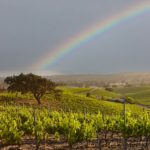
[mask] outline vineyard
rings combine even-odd
[[[140,104],[145,105],[150,105],[150,86],[143,86],[139,87],[132,87],[118,88],[114,88],[114,92],[118,94],[126,94],[126,96],[132,97],[134,100]]]
[[[124,94],[131,93],[135,93],[147,90],[150,90],[150,86],[139,86],[135,87],[120,87],[114,88],[113,92],[114,91],[116,93],[120,94],[120,93]]]
[[[59,87],[63,92],[61,100],[56,99],[53,94],[45,95],[41,98],[42,103],[40,107],[38,106],[36,101],[32,94],[28,93],[23,96],[20,92],[10,93],[1,93],[0,96],[0,149],[11,150],[12,148],[30,150],[36,149],[42,150],[46,149],[49,150],[60,149],[64,150],[81,149],[88,149],[92,150],[98,149],[105,150],[114,149],[120,150],[125,149],[140,149],[149,148],[150,130],[149,113],[148,109],[143,110],[143,108],[133,104],[125,104],[125,110],[126,114],[124,119],[123,108],[124,110],[123,103],[115,103],[101,100],[90,97],[86,97],[86,93],[82,93],[76,96],[74,93],[82,92],[91,90],[91,88],[77,88]],[[110,92],[100,89],[91,92],[91,95],[96,97],[102,95],[106,98],[110,98],[117,97],[120,91],[124,90],[128,91],[128,89],[116,88],[116,93]],[[148,87],[143,88],[139,88],[139,93],[146,91]],[[134,95],[136,92],[135,88],[129,89],[135,93],[128,92],[128,94]]]
[[[71,109],[75,112],[78,112],[78,110],[83,108],[83,103],[86,103],[86,108],[88,113],[96,113],[99,111],[97,110],[103,111],[103,110],[108,114],[114,113],[115,114],[122,114],[122,104],[117,103],[107,102],[92,98],[87,97],[83,95],[78,95],[70,94],[69,92],[65,91],[62,95],[62,96],[61,100],[59,100],[55,99],[53,95],[44,95],[41,100],[42,100],[42,105],[48,104],[53,105],[57,105],[59,106],[55,109],[58,110],[65,105],[67,110]],[[6,102],[13,102],[11,103],[17,102],[17,99],[21,104],[22,102],[20,101],[27,100],[33,102],[36,104],[37,104],[35,99],[32,94],[21,95],[21,93],[17,92],[19,93],[4,93],[0,94],[0,100],[1,104],[4,104]],[[143,111],[144,110],[140,107],[134,104],[126,104],[126,110],[130,110],[132,115],[140,115]]]
[[[8,147],[15,145],[21,148],[26,144],[33,144],[32,148],[28,146],[28,149],[43,149],[41,148],[50,149],[93,149],[111,149],[109,148],[125,149],[148,148],[149,145],[150,131],[149,112],[145,111],[139,116],[132,117],[130,111],[126,111],[125,118],[124,118],[123,114],[108,114],[103,111],[98,111],[95,115],[95,113],[86,113],[86,105],[87,104],[83,105],[83,109],[73,113],[71,109],[69,110],[65,107],[57,111],[53,109],[50,106],[46,107],[20,105],[14,104],[6,104],[0,107],[0,144],[1,148]]]
[[[57,88],[61,90],[65,93],[68,94],[72,94],[80,92],[90,91],[92,88],[77,88],[63,87],[59,87]]]
[[[103,95],[104,99],[109,99],[118,97],[117,96],[117,94],[112,92],[109,92],[103,89],[98,89],[90,93],[92,95],[90,96],[101,97],[102,97]],[[80,94],[86,96],[85,92],[84,94]]]

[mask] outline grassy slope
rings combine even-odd
[[[141,104],[146,105],[150,105],[150,90],[146,90],[144,91],[133,93],[127,94],[127,96],[131,97],[136,101]]]
[[[114,88],[114,90],[113,91],[118,94],[125,94],[138,92],[146,90],[150,90],[150,86],[143,86],[139,87],[123,87],[119,88],[118,86],[118,88]]]
[[[132,97],[134,100],[141,104],[146,105],[150,105],[150,86],[145,86],[141,87],[132,87],[118,88],[114,88],[114,91],[115,93],[126,94],[126,96]]]
[[[90,93],[91,96],[100,97],[104,96],[105,100],[107,98],[116,98],[117,96],[117,94],[112,92],[109,92],[105,90],[101,89],[97,89],[97,90]],[[82,93],[84,94],[80,94],[86,96],[86,93]]]
[[[88,91],[92,89],[93,88],[77,88],[63,87],[59,87],[57,88],[63,90],[63,93],[72,94],[80,92]]]
[[[97,99],[89,98],[86,97],[81,95],[64,94],[62,99],[63,100],[55,102],[57,101],[56,100],[52,102],[55,103],[62,105],[66,105],[68,109],[69,108],[70,108],[74,110],[78,111],[79,109],[83,111],[83,103],[85,103],[87,108],[87,111],[90,112],[97,112],[97,110],[101,110],[100,111],[104,110],[106,114],[107,113],[110,114],[114,113],[118,114],[116,113],[122,114],[123,106],[123,104],[110,102],[102,101]],[[131,113],[135,115],[136,114],[140,114],[143,110],[142,108],[134,104],[127,104],[126,106],[126,110],[131,110]]]
[[[44,101],[56,104],[62,105],[63,110],[64,109],[64,105],[66,105],[68,111],[69,109],[69,108],[77,112],[80,108],[81,111],[83,111],[83,103],[85,103],[86,104],[87,112],[97,112],[98,110],[102,111],[103,110],[106,112],[104,113],[113,114],[111,113],[118,114],[116,113],[122,114],[123,104],[117,103],[107,102],[92,98],[88,98],[83,95],[77,95],[71,94],[71,93],[83,91],[83,88],[74,89],[72,88],[66,88],[64,91],[63,95],[61,100],[57,100],[51,95],[45,95],[42,99],[42,101]],[[16,98],[16,96],[15,92],[14,94],[8,93],[3,93],[5,94],[0,94],[0,101],[3,102],[4,100],[8,101],[12,101],[17,98],[18,98],[21,99],[27,99],[29,100],[34,99],[32,95],[30,94],[24,95],[18,94]],[[142,112],[142,108],[138,106],[133,104],[134,105],[127,104],[126,107],[126,109],[130,109],[132,114],[134,115],[137,114],[137,115],[141,113]],[[102,94],[111,93],[109,92],[107,93],[107,91]],[[96,93],[96,96],[98,91],[99,94],[99,89]],[[85,87],[84,90],[85,92]],[[112,92],[111,94],[113,94]]]

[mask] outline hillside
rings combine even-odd
[[[101,89],[98,89],[92,92],[90,92],[91,97],[92,96],[101,98],[103,95],[104,99],[110,99],[108,98],[112,99],[110,98],[116,98],[117,96],[117,94],[112,92],[109,92],[105,90]],[[82,95],[86,96],[86,93],[82,94],[79,95]]]
[[[132,87],[118,88],[114,88],[114,92],[118,94],[125,94],[127,96],[131,97],[137,102],[140,104],[145,105],[150,105],[150,86],[143,86],[139,87]]]
[[[103,111],[104,110],[106,114],[113,114],[111,113],[118,114],[122,114],[123,104],[119,103],[108,102],[93,98],[86,97],[85,95],[76,95],[72,93],[76,92],[80,92],[88,90],[91,90],[88,88],[68,88],[64,87],[64,90],[61,86],[61,90],[62,88],[64,92],[63,92],[61,100],[56,100],[54,96],[52,95],[47,95],[43,96],[41,100],[42,104],[41,106],[47,107],[48,105],[49,104],[52,110],[56,109],[59,110],[64,109],[66,104],[66,109],[67,111],[71,110],[74,112],[83,111],[84,105],[85,102],[87,113],[93,112],[91,113],[97,113],[99,109],[101,111]],[[13,103],[23,103],[29,106],[30,107],[29,103],[30,104],[35,105],[33,106],[37,107],[37,102],[33,96],[32,94],[21,95],[21,93],[15,94],[17,93],[0,93],[0,105],[2,105],[6,102]],[[134,104],[126,104],[126,109],[132,111],[130,112],[134,115],[139,115],[143,110],[142,108]],[[93,91],[93,95],[97,96],[100,92],[102,93],[107,97],[113,97],[117,95],[115,93],[111,93],[103,90],[98,90],[94,92]]]
[[[60,75],[46,76],[46,78],[50,79],[56,82],[67,82],[71,81],[82,82],[90,81],[103,82],[128,82],[134,84],[143,84],[150,83],[150,71],[146,71],[144,72],[140,71],[138,72],[127,72],[115,74],[105,74],[107,75],[99,74],[88,74],[84,75],[86,74],[74,75]]]
[[[150,90],[150,86],[141,86],[137,87],[124,87],[126,88],[122,87],[114,88],[113,91],[118,94],[122,94],[135,93],[147,90]]]
[[[136,101],[141,104],[146,105],[150,105],[150,90],[145,90],[143,91],[129,94],[126,95],[130,97],[131,97]]]
[[[127,72],[115,74],[88,74],[70,75],[60,75],[42,76],[44,77],[58,83],[62,83],[65,84],[70,87],[72,86],[77,87],[97,87],[102,87],[110,83],[115,83],[122,84],[120,83],[131,84],[136,86],[143,85],[150,85],[150,71],[135,71],[133,72]],[[5,77],[0,77],[0,86],[5,86],[5,87],[7,86],[3,84]]]

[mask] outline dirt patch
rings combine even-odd
[[[33,104],[38,105],[38,102],[35,100],[29,100],[23,99],[19,100],[21,99],[18,99],[14,100],[14,102],[22,104],[24,103],[25,104]],[[41,104],[41,106],[48,106],[49,105],[53,107],[57,107],[62,108],[62,106],[60,105],[49,102],[42,101]]]
[[[139,104],[139,103],[135,101],[134,103],[139,106],[145,108],[150,109],[150,106],[146,105]]]
[[[121,133],[114,133],[112,137],[112,132],[107,132],[107,136],[105,135],[106,133],[105,131],[98,133],[99,140],[98,138],[93,138],[93,140],[89,141],[90,140],[86,141],[85,140],[79,141],[74,145],[73,144],[73,149],[88,150],[97,150],[101,147],[102,150],[123,150],[123,146],[124,142],[123,137]],[[67,140],[63,135],[60,135],[60,141],[56,141],[54,137],[54,135],[50,134],[49,140],[45,142],[44,140],[42,141],[41,142],[39,150],[70,150],[68,145]],[[21,144],[20,148],[16,145],[12,146],[8,146],[3,149],[1,146],[0,148],[2,150],[32,150],[36,149],[35,140],[35,138],[34,138],[29,135],[24,135],[21,140]],[[141,139],[139,138],[131,138],[126,142],[127,148],[127,150],[144,150],[146,146],[146,137],[142,137]],[[149,141],[147,144],[148,148],[150,145]],[[1,142],[0,144],[1,145]]]
[[[98,88],[93,88],[93,89],[86,91],[75,93],[73,94],[80,94],[90,92],[96,91]]]

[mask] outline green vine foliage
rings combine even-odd
[[[118,114],[114,116],[106,115],[103,116],[100,111],[96,114],[91,115],[86,113],[86,121],[84,114],[80,112],[80,118],[78,113],[72,113],[70,112],[65,114],[65,112],[51,111],[49,115],[49,111],[46,108],[42,110],[36,109],[36,127],[37,141],[39,146],[41,140],[48,140],[50,134],[55,134],[55,140],[60,141],[60,134],[62,134],[66,137],[67,141],[70,146],[70,149],[72,149],[73,145],[79,141],[86,140],[86,141],[91,140],[95,137],[97,132],[108,131],[112,131],[113,133],[118,132],[122,133],[124,138],[127,140],[132,137],[140,137],[145,136],[150,138],[150,126],[149,117],[146,111],[137,118],[133,118],[130,111],[126,111],[125,124],[123,116]],[[34,115],[33,110],[31,112],[29,108],[24,107],[24,109],[20,107],[18,108],[18,112],[16,111],[16,107],[12,106],[8,106],[6,107],[0,106],[1,111],[0,114],[0,141],[4,141],[6,145],[13,144],[20,144],[21,138],[26,134],[30,135],[34,137],[35,135],[34,119]]]

